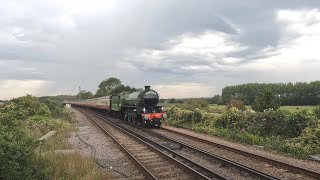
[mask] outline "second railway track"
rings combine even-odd
[[[274,159],[235,148],[211,141],[203,138],[198,137],[185,133],[179,131],[175,131],[169,128],[163,128],[159,129],[150,130],[152,131],[160,136],[161,136],[175,140],[182,141],[186,143],[192,144],[196,144],[197,147],[203,149],[209,149],[210,152],[214,151],[215,152],[219,152],[223,154],[228,153],[229,158],[235,159],[241,156],[237,161],[242,161],[239,159],[248,159],[244,164],[250,164],[249,160],[250,161],[260,161],[260,164],[255,164],[255,168],[259,168],[264,170],[264,172],[268,172],[274,174],[278,174],[279,179],[320,179],[320,172],[315,171],[307,168],[304,168]],[[278,169],[279,173],[276,172]]]
[[[291,168],[291,166],[285,166],[286,164],[281,164],[281,169],[279,163],[271,168],[275,168],[277,166],[278,170],[282,175],[273,172],[267,173],[271,171],[258,170],[253,167],[242,165],[242,163],[234,161],[224,158],[209,151],[202,146],[198,147],[190,144],[188,140],[192,139],[204,143],[202,144],[207,144],[207,149],[210,143],[203,139],[202,140],[196,137],[183,133],[161,128],[162,129],[147,129],[136,126],[133,127],[132,124],[128,124],[113,118],[107,117],[97,113],[90,112],[96,117],[117,127],[130,134],[137,136],[144,141],[145,141],[155,149],[162,149],[162,152],[171,158],[178,161],[183,164],[186,172],[195,172],[199,175],[196,179],[204,178],[205,179],[310,179],[319,178],[318,173],[316,172],[301,168],[297,170],[298,167]],[[259,158],[255,158],[259,165],[265,164],[264,160]],[[178,179],[180,178],[174,177],[171,179]],[[269,159],[267,162],[271,164]],[[239,153],[240,157],[243,154]],[[266,169],[271,167],[267,166]],[[141,156],[145,156],[142,153]],[[175,137],[182,136],[179,138]],[[181,179],[187,178],[185,177]]]
[[[117,125],[126,130],[137,134],[150,142],[155,143],[167,149],[176,159],[180,159],[178,156],[187,158],[190,162],[198,162],[192,164],[198,166],[198,168],[202,166],[202,169],[207,169],[204,171],[211,171],[216,174],[220,174],[226,179],[277,179],[279,178],[264,173],[256,170],[231,161],[214,155],[198,148],[193,147],[186,144],[161,137],[157,134],[154,133],[149,130],[141,128],[123,124],[116,120],[111,118],[107,118],[95,113],[95,115],[109,122]],[[189,166],[195,169],[195,167]],[[137,132],[137,128],[139,128]]]

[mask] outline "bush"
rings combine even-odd
[[[227,110],[228,110],[233,107],[234,107],[242,111],[245,111],[246,109],[246,108],[243,101],[232,99],[227,105]]]
[[[285,145],[285,149],[283,149],[287,152],[296,154],[302,157],[306,157],[308,155],[316,154],[320,154],[320,121],[316,127],[309,127],[304,130],[300,136],[287,141]]]
[[[252,106],[252,109],[258,112],[262,112],[266,110],[278,110],[280,108],[280,104],[278,99],[276,97],[270,90],[267,90],[263,92],[257,97],[256,97],[255,101]]]
[[[275,111],[269,110],[264,112],[254,113],[249,114],[245,121],[247,130],[248,132],[259,135],[264,137],[271,136],[281,136],[285,134],[287,126],[286,127],[287,121],[287,112],[278,110],[279,111]]]
[[[36,143],[24,133],[21,129],[17,128],[13,131],[4,126],[0,124],[0,179],[13,179],[11,180],[20,179],[49,179],[45,175],[44,168],[41,164],[41,162],[36,161],[35,151],[34,150]]]
[[[316,117],[309,113],[308,112],[307,110],[304,110],[299,112],[291,114],[287,116],[288,120],[287,121],[287,137],[296,137],[300,135],[305,128],[309,126],[310,127],[315,125],[317,121]]]
[[[202,110],[198,109],[191,110],[181,109],[183,108],[172,107],[166,111],[169,117],[169,119],[167,120],[169,124],[177,126],[185,125],[198,124],[196,123],[212,124],[213,121],[215,121],[217,116],[215,114],[206,112]]]
[[[36,111],[36,115],[42,116],[45,117],[50,117],[51,115],[51,113],[49,109],[46,104],[42,103],[39,104],[41,105],[39,105],[37,110]]]
[[[318,106],[315,108],[314,109],[313,111],[315,115],[319,120],[320,118],[320,106]]]
[[[59,126],[58,121],[51,119],[51,114],[50,110],[46,104],[40,102],[37,98],[30,95],[14,99],[0,106],[0,175],[0,179],[48,179],[46,175],[47,171],[47,168],[42,160],[36,157],[35,150],[38,144],[36,140],[38,137]],[[62,114],[65,114],[61,108]]]
[[[46,104],[50,111],[51,112],[51,116],[55,118],[60,118],[64,117],[64,111],[63,104],[58,100],[52,97],[49,97],[40,101],[45,104]]]
[[[239,125],[240,120],[241,118],[241,114],[239,110],[237,108],[233,107],[230,109],[219,118],[217,120],[215,123],[215,126],[221,128],[233,129],[237,129],[242,125]]]
[[[209,105],[207,100],[203,99],[199,99],[193,98],[194,99],[189,99],[184,102],[184,104],[185,108],[189,109],[202,108],[207,108]]]

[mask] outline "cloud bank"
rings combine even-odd
[[[95,0],[91,1],[59,0],[50,0],[46,1],[32,0],[27,2],[16,0],[2,0],[0,8],[0,65],[1,99],[6,99],[30,93],[36,95],[74,94],[78,92],[78,87],[95,92],[98,84],[107,77],[118,77],[126,84],[138,87],[148,84],[160,91],[163,98],[211,96],[220,93],[223,86],[252,82],[289,82],[319,80],[320,54],[317,48],[320,44],[320,2],[312,0],[298,1],[249,1],[243,2],[231,0],[221,3],[208,0],[200,1],[176,1],[162,0],[150,2],[145,0],[126,1],[122,0]]]

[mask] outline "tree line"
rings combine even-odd
[[[133,92],[139,90],[139,89],[132,87],[121,84],[123,83],[117,78],[111,77],[102,81],[98,86],[98,88],[95,94],[92,93],[92,92],[84,90],[82,90],[77,94],[77,98],[80,99],[87,99],[92,98],[105,96],[115,94],[126,91],[129,92]]]
[[[281,105],[288,105],[292,106],[305,105],[320,105],[320,81],[315,81],[308,83],[304,82],[290,83],[292,82],[286,83],[251,83],[239,85],[232,86],[228,86],[222,89],[222,94],[220,100],[223,104],[227,104],[230,100],[235,99],[243,101],[245,104],[250,105],[254,104],[256,98],[262,93],[266,91],[272,92],[275,97],[277,98]],[[217,95],[215,99],[219,98]]]

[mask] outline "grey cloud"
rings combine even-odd
[[[204,0],[200,1],[192,0],[164,0],[154,1],[140,0],[132,1],[118,0],[115,10],[102,12],[92,15],[73,14],[53,1],[32,1],[24,2],[7,0],[0,9],[0,30],[6,28],[18,28],[22,29],[22,34],[10,34],[16,37],[17,41],[31,43],[28,47],[10,42],[0,42],[0,59],[23,61],[27,64],[21,64],[22,68],[32,66],[41,74],[35,74],[25,71],[4,71],[4,67],[0,67],[1,76],[5,79],[42,79],[57,82],[52,92],[76,92],[79,85],[86,89],[94,91],[99,82],[107,77],[114,76],[119,77],[124,83],[136,86],[142,86],[146,84],[172,84],[182,82],[190,82],[209,83],[218,89],[228,84],[251,81],[265,79],[264,75],[252,77],[249,72],[240,72],[235,68],[255,60],[275,55],[261,51],[268,47],[277,47],[282,34],[282,29],[274,20],[275,11],[282,9],[319,8],[320,4],[319,0],[289,0],[279,1],[275,0],[269,1],[256,0],[242,1],[230,0],[220,1]],[[205,56],[191,55],[171,55],[163,59],[159,66],[149,66],[136,55],[140,52],[147,49],[165,51],[172,46],[168,41],[186,33],[199,34],[209,30],[224,32],[232,37],[233,41],[249,48],[239,52],[230,52],[225,57],[240,59],[239,61],[228,64],[219,57],[209,60]],[[206,71],[197,71],[181,70],[182,66],[207,66],[212,69]],[[64,24],[58,19],[62,17],[70,17],[73,25]],[[127,69],[116,65],[120,62],[130,63],[135,68]],[[226,66],[231,68],[222,68]]]

